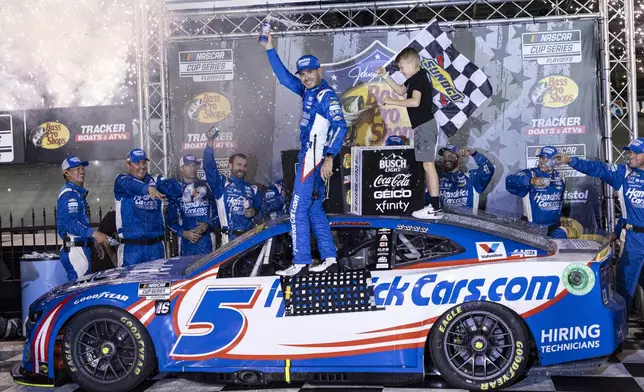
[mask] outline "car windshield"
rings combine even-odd
[[[257,233],[263,230],[266,226],[266,223],[258,226],[254,229],[248,231],[231,241],[224,245],[207,255],[199,259],[189,266],[182,272],[184,276],[189,274],[195,271],[211,261],[217,256],[227,251],[238,244],[245,241]]]

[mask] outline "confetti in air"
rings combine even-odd
[[[124,103],[131,100],[130,93],[135,80],[134,33],[134,2],[130,0],[54,0],[26,1],[0,0],[0,75],[0,110],[51,107],[84,106]]]

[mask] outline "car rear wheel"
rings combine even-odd
[[[74,382],[81,386],[83,390],[102,392],[113,392],[128,391],[140,384],[149,376],[156,366],[156,357],[151,340],[147,332],[137,319],[130,314],[118,309],[102,307],[87,310],[74,317],[64,333],[63,352],[65,367]]]
[[[433,326],[429,343],[430,354],[434,363],[443,377],[454,386],[464,389],[493,390],[507,387],[519,380],[526,370],[529,357],[530,345],[529,334],[522,320],[510,310],[498,304],[487,302],[470,302],[454,307],[442,315]]]

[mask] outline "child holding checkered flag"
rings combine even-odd
[[[407,47],[400,52],[394,61],[406,79],[402,86],[392,79],[384,67],[379,67],[377,72],[399,96],[407,95],[407,99],[401,100],[386,98],[382,104],[406,107],[411,124],[414,131],[414,148],[416,160],[422,162],[425,173],[425,182],[430,195],[429,204],[421,209],[412,213],[413,217],[424,219],[442,219],[442,210],[440,204],[438,176],[434,162],[437,154],[438,136],[438,128],[434,120],[432,98],[432,86],[426,70],[420,67],[420,57],[417,51],[411,47]]]

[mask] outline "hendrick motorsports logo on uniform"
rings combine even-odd
[[[579,63],[582,61],[581,30],[568,30],[566,31],[558,31],[531,33],[526,33],[522,34],[522,58],[524,61],[537,60],[537,63],[543,65],[550,64]]]
[[[533,88],[531,94],[531,100],[536,104],[548,108],[560,108],[565,107],[575,101],[579,93],[578,84],[567,76],[561,75],[553,75],[544,78],[537,82]]]
[[[232,49],[217,49],[215,50],[191,51],[179,52],[179,73],[181,77],[193,77],[193,81],[198,82],[226,81],[233,80],[233,72],[234,66]]]
[[[483,261],[490,260],[502,259],[507,258],[506,248],[502,242],[476,242],[476,248],[479,260]]]

